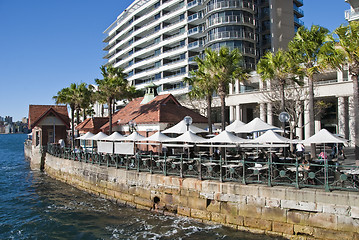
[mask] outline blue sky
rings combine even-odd
[[[0,116],[8,115],[13,116],[13,120],[18,120],[28,115],[28,104],[54,104],[52,97],[61,89],[68,86],[72,83],[79,83],[84,82],[90,84],[94,83],[94,78],[101,78],[99,67],[106,62],[102,57],[106,54],[102,50],[105,45],[102,41],[104,37],[103,32],[127,6],[131,5],[132,0],[16,0],[0,0],[0,108]],[[332,31],[341,24],[345,23],[344,12],[350,6],[343,0],[304,0],[303,10],[305,14],[304,21],[307,27],[316,24],[323,26]]]

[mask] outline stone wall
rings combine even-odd
[[[91,193],[142,209],[170,212],[208,222],[220,223],[240,230],[258,233],[282,236],[289,239],[359,239],[359,194],[351,192],[326,192],[321,190],[305,189],[297,189],[289,187],[271,187],[256,185],[244,185],[232,182],[222,183],[215,181],[202,181],[191,178],[182,178],[111,168],[59,158],[46,154],[45,170],[48,175]]]
[[[45,160],[45,156],[42,152],[41,154],[40,148],[39,146],[37,147],[30,144],[24,144],[24,155],[26,159],[30,160],[30,165],[31,169],[36,169],[38,170],[43,168],[44,160]]]

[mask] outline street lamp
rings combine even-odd
[[[192,118],[189,116],[185,116],[184,119],[185,122],[187,127],[187,131],[189,131],[189,125],[193,124],[192,123]]]

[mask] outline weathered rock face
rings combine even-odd
[[[359,194],[351,192],[326,192],[322,190],[302,189],[296,189],[288,187],[272,187],[253,185],[243,185],[235,183],[224,183],[213,181],[202,181],[191,178],[184,179],[177,177],[166,176],[112,168],[58,158],[47,154],[45,168],[48,175],[91,193],[126,204],[143,209],[170,212],[204,221],[210,221],[223,224],[241,230],[281,236],[293,239],[359,239]]]

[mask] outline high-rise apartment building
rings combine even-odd
[[[292,38],[297,28],[303,24],[299,18],[303,17],[303,12],[300,8],[303,4],[302,0],[135,0],[105,31],[106,36],[104,40],[107,44],[104,50],[109,52],[105,57],[112,66],[123,68],[128,75],[128,80],[137,88],[143,88],[152,82],[158,86],[158,93],[182,94],[187,92],[188,88],[182,80],[191,70],[197,68],[193,58],[201,55],[205,48],[219,49],[222,45],[231,48],[239,48],[243,54],[246,67],[255,69],[255,65],[261,55],[268,50],[275,51],[280,48],[286,48],[287,44]]]

